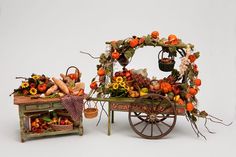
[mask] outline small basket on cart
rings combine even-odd
[[[169,72],[173,70],[174,68],[175,63],[174,56],[170,55],[170,53],[165,50],[162,49],[159,53],[158,56],[159,69],[162,71],[167,72]],[[168,53],[168,57],[164,57],[165,52],[166,53]]]
[[[89,107],[84,109],[84,114],[85,118],[90,119],[96,118],[98,114],[98,110],[97,105],[96,103],[94,107],[91,107],[90,103],[88,106]]]

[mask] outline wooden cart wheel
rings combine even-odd
[[[137,99],[133,105],[131,105],[128,116],[130,125],[133,130],[140,136],[144,138],[151,139],[159,139],[169,134],[174,127],[176,123],[177,116],[176,114],[176,110],[174,104],[167,98],[161,95],[157,94],[149,94],[148,96]],[[137,107],[143,109],[138,112],[137,112]],[[144,104],[143,100],[146,100]],[[149,103],[147,103],[147,100],[148,100]]]
[[[134,116],[138,116],[136,117],[141,120],[149,122],[148,121],[147,119],[146,121],[146,116],[143,115],[142,112],[132,112],[136,115]],[[157,120],[159,121],[163,121],[169,116],[167,116],[163,114],[162,113],[163,118]],[[144,119],[144,117],[145,117],[145,118]]]

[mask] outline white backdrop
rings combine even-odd
[[[134,1],[121,0],[117,1],[105,0],[88,0],[84,1],[58,0],[0,0],[0,65],[1,69],[0,90],[1,103],[0,116],[0,153],[8,156],[12,155],[23,156],[63,156],[67,155],[74,156],[148,156],[152,155],[165,156],[181,155],[186,156],[197,156],[208,155],[221,156],[231,153],[231,157],[236,153],[235,149],[236,139],[236,125],[234,124],[230,127],[224,127],[216,124],[209,126],[218,133],[214,135],[209,134],[201,127],[203,133],[207,136],[208,140],[196,138],[189,124],[184,118],[180,117],[175,128],[165,139],[157,140],[147,140],[139,138],[131,129],[128,123],[127,113],[116,113],[116,122],[112,127],[112,136],[106,136],[106,117],[104,117],[100,125],[96,127],[96,120],[84,120],[85,136],[66,136],[29,141],[23,144],[19,143],[18,107],[13,105],[12,97],[7,96],[19,85],[20,81],[13,78],[17,76],[28,76],[32,73],[44,74],[58,77],[61,72],[65,72],[66,68],[71,65],[78,66],[83,74],[82,79],[87,85],[87,92],[92,77],[96,74],[96,67],[97,61],[79,53],[80,50],[87,51],[97,56],[105,50],[105,41],[123,39],[133,35],[142,36],[155,30],[159,31],[162,37],[174,33],[184,41],[192,43],[202,53],[198,62],[202,84],[201,90],[198,95],[200,107],[228,122],[236,120],[236,82],[236,56],[235,52],[236,36],[236,0],[198,0],[162,1],[158,0]],[[162,77],[157,66],[157,50],[153,48],[138,49],[138,52],[129,68],[136,68],[147,67],[150,76]],[[203,126],[200,120],[199,126]]]

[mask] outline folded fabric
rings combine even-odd
[[[71,117],[74,121],[78,121],[82,116],[83,104],[83,96],[65,95],[67,96],[65,96],[61,98],[61,102],[64,108],[67,110]]]

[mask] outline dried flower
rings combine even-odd
[[[26,88],[29,87],[29,83],[27,82],[22,82],[21,86],[22,88]]]
[[[118,83],[123,82],[123,78],[120,76],[119,75],[116,79],[116,82],[120,82]]]
[[[35,88],[31,88],[30,91],[31,96],[32,95],[36,95],[37,93],[37,89]]]
[[[40,77],[40,75],[34,75],[31,77],[35,80],[38,80]]]
[[[118,90],[119,84],[117,83],[113,83],[113,84],[112,88],[116,90],[117,88]]]

